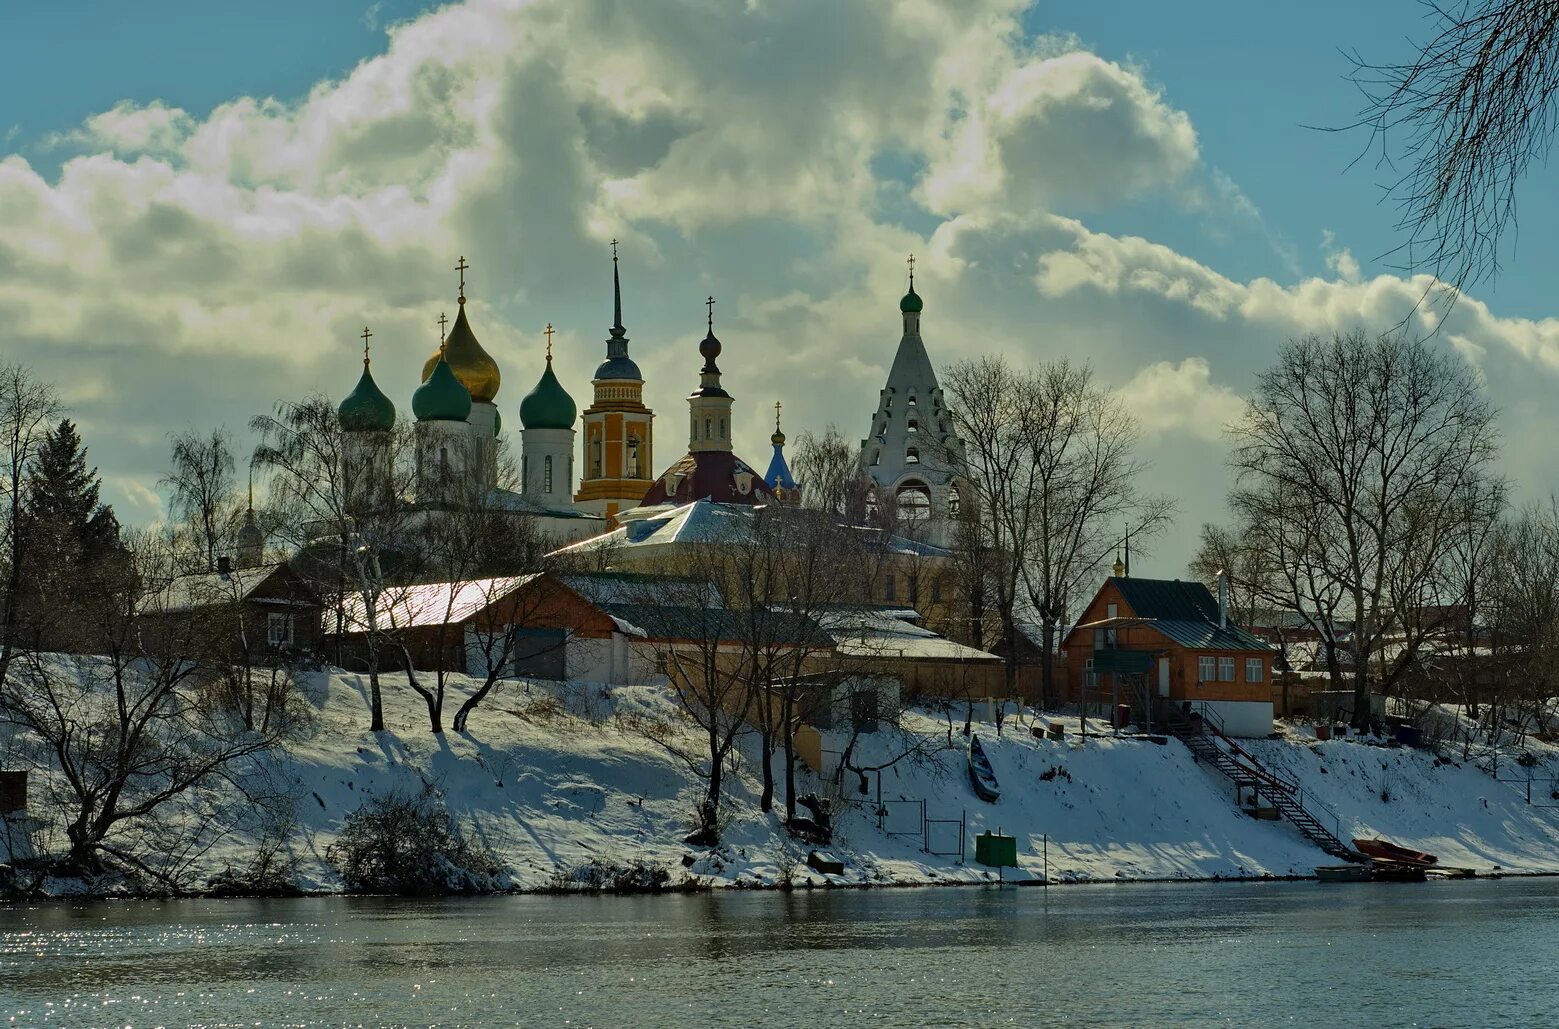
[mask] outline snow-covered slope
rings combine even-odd
[[[1047,865],[1053,881],[1306,875],[1329,859],[1285,822],[1255,821],[1234,808],[1232,785],[1196,762],[1184,745],[1092,736],[1082,744],[1073,718],[1063,741],[1037,740],[1010,718],[1001,737],[990,724],[975,723],[1003,790],[999,803],[985,804],[970,789],[961,735],[930,715],[909,718],[910,735],[887,733],[862,738],[856,764],[884,764],[918,741],[918,752],[885,768],[878,783],[848,776],[832,852],[848,864],[843,876],[823,876],[802,866],[807,850],[781,829],[780,814],[759,811],[755,753],[749,749],[727,788],[723,844],[713,852],[683,844],[702,782],[643,730],[675,715],[669,697],[648,686],[562,695],[540,686],[506,684],[473,716],[467,733],[430,734],[421,702],[398,676],[383,676],[388,731],[368,733],[365,676],[320,674],[308,689],[317,713],[312,734],[278,758],[280,772],[297,787],[296,829],[289,842],[301,886],[322,891],[340,887],[323,855],[347,816],[372,795],[435,784],[452,812],[507,865],[517,888],[546,888],[566,880],[588,861],[618,867],[638,860],[710,886],[769,885],[795,874],[797,881],[898,884],[980,880],[992,874],[974,863],[973,835],[996,828],[1016,837],[1020,867],[1006,872],[1007,879],[1039,879]],[[1248,748],[1267,764],[1291,775],[1339,817],[1341,836],[1379,835],[1439,853],[1445,864],[1523,871],[1559,871],[1559,811],[1527,806],[1519,793],[1471,767],[1441,763],[1425,752],[1295,738],[1254,743]],[[231,836],[201,859],[204,873],[248,864],[255,842]],[[967,860],[923,851],[922,800],[934,851],[955,851],[963,819]],[[469,684],[460,679],[445,711],[447,724]],[[826,793],[825,784],[809,780],[803,788]]]

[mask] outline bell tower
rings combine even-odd
[[[574,500],[578,509],[614,520],[620,512],[638,505],[650,487],[653,464],[653,412],[642,403],[643,381],[641,372],[628,353],[628,338],[622,320],[622,304],[616,240],[613,244],[614,321],[609,334],[606,359],[597,367],[592,380],[593,400],[582,416],[583,460],[579,466],[580,484]]]

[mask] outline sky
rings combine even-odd
[[[1426,25],[1414,0],[1297,5],[995,0],[477,0],[441,6],[410,1],[92,4],[6,5],[0,115],[0,358],[21,360],[59,387],[104,477],[104,496],[128,523],[158,520],[169,432],[225,425],[243,438],[250,417],[313,391],[342,398],[357,378],[361,327],[373,327],[375,376],[403,414],[456,292],[455,259],[468,258],[471,324],[504,373],[497,401],[508,422],[542,370],[545,324],[557,325],[557,374],[583,408],[611,318],[609,240],[621,239],[625,324],[657,418],[657,459],[668,464],[685,447],[683,405],[697,378],[706,296],[713,293],[739,454],[766,464],[774,402],[785,403],[785,429],[865,434],[898,340],[906,255],[914,251],[927,347],[938,366],[987,351],[1027,365],[1063,357],[1087,362],[1139,419],[1144,490],[1178,497],[1176,525],[1133,563],[1138,574],[1182,576],[1202,522],[1224,519],[1228,425],[1255,377],[1288,338],[1429,321],[1413,304],[1425,287],[1393,258],[1398,212],[1380,198],[1393,173],[1352,124],[1360,105],[1347,53],[1399,60]],[[1539,167],[1521,195],[1521,223],[1499,276],[1456,304],[1432,338],[1478,370],[1500,410],[1505,467],[1523,499],[1559,488],[1545,442],[1559,432],[1559,328],[1553,295],[1559,200]]]

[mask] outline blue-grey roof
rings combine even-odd
[[[596,369],[592,379],[599,380],[629,380],[642,381],[643,377],[637,364],[630,358],[626,356],[612,356],[605,359]]]
[[[1217,603],[1208,587],[1199,582],[1119,577],[1112,577],[1109,581],[1116,586],[1134,616],[1152,621],[1152,627],[1182,646],[1199,649],[1271,650],[1269,645],[1247,630],[1231,623],[1220,629]]]
[[[1158,631],[1176,643],[1189,649],[1230,650],[1253,650],[1266,651],[1274,649],[1258,637],[1243,628],[1230,624],[1221,629],[1216,623],[1199,620],[1157,619],[1150,622],[1150,627]]]

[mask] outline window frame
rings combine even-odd
[[[1260,683],[1266,681],[1264,670],[1264,660],[1260,657],[1246,657],[1245,662],[1245,674],[1247,683]],[[1254,678],[1251,674],[1253,667],[1255,672]]]
[[[1204,683],[1217,681],[1217,659],[1215,655],[1198,655],[1198,681]]]
[[[1218,656],[1219,682],[1236,682],[1236,659],[1232,656]]]

